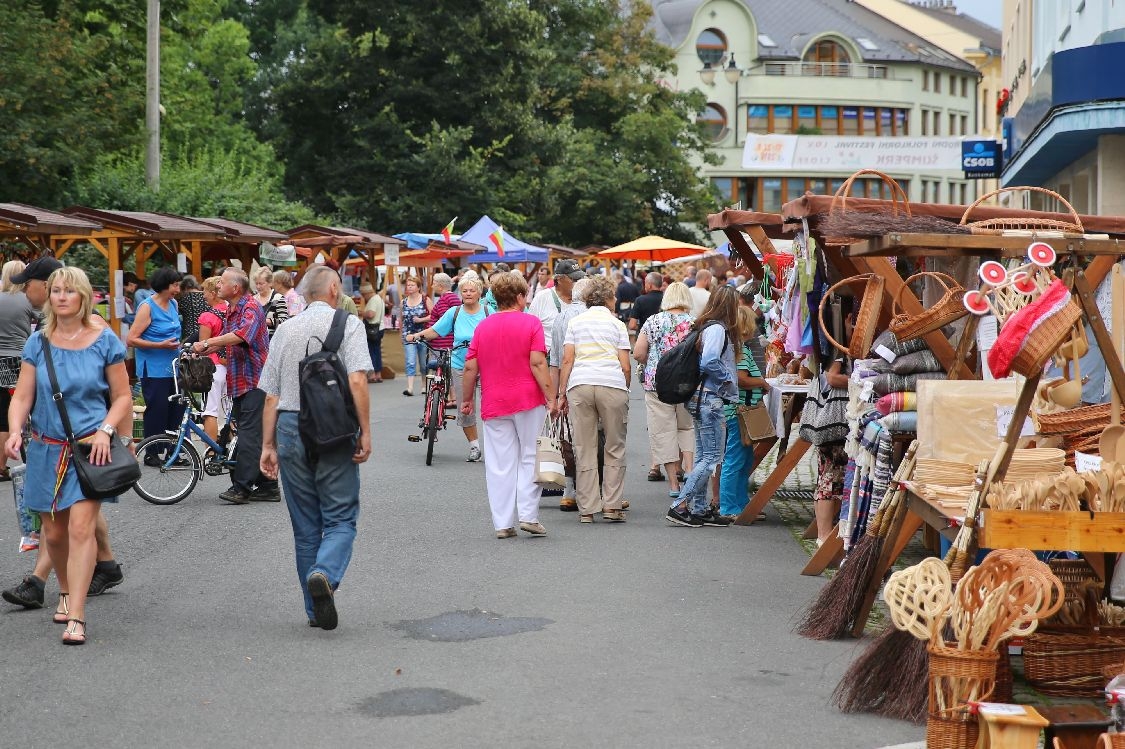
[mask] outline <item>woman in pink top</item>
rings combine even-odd
[[[226,414],[223,404],[227,389],[226,372],[227,360],[216,353],[211,353],[210,357],[216,366],[211,390],[207,395],[202,413],[204,430],[212,439],[219,440],[219,419],[225,418]],[[203,297],[208,308],[199,317],[200,341],[220,334],[228,305],[219,296],[219,287],[222,280],[218,277],[209,277],[202,282]]]
[[[547,531],[537,519],[541,490],[536,483],[536,442],[550,403],[551,415],[555,415],[556,407],[549,395],[549,379],[543,328],[538,318],[523,312],[529,287],[523,277],[505,272],[494,277],[491,288],[498,310],[477,325],[467,353],[463,379],[461,412],[467,415],[474,413],[478,374],[481,382],[481,418],[483,422],[486,483],[497,538],[516,537],[515,523],[518,518],[520,529],[533,536],[545,536]]]

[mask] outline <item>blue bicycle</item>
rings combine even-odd
[[[195,402],[192,391],[181,391],[181,358],[194,356],[185,350],[173,363],[175,393],[168,400],[185,405],[185,409],[179,429],[147,437],[137,444],[136,454],[141,467],[141,477],[134,486],[136,493],[151,504],[166,505],[177,503],[190,494],[204,474],[216,476],[229,472],[234,465],[237,440],[235,426],[229,419],[220,436],[220,441],[215,441],[196,423],[195,416],[200,407]],[[206,448],[203,457],[192,441],[193,435],[201,439]]]

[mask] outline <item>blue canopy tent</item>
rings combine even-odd
[[[395,238],[404,240],[407,244],[407,249],[414,250],[426,249],[431,242],[440,242],[444,241],[443,235],[439,233],[433,234],[409,232],[405,232],[393,235]],[[462,235],[451,235],[451,238],[455,241],[460,239]]]
[[[507,232],[503,230],[504,253],[502,257],[496,252],[490,236],[499,226],[486,214],[459,238],[464,242],[469,242],[487,247],[490,251],[469,256],[464,259],[471,263],[494,263],[498,262],[517,263],[529,262],[544,263],[548,260],[548,249],[528,244],[513,237]]]

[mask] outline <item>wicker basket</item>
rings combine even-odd
[[[862,169],[851,175],[834,194],[829,213],[843,212],[847,210],[847,201],[851,190],[857,178],[866,175],[871,175],[877,177],[891,189],[891,213],[897,216],[900,210],[908,217],[912,215],[908,197],[906,192],[896,180],[884,173],[876,170]]]
[[[844,354],[856,359],[865,358],[871,349],[875,336],[878,319],[882,303],[885,280],[882,276],[872,273],[867,273],[844,279],[830,287],[822,298],[818,312],[821,329],[827,341]],[[825,306],[835,290],[843,285],[864,282],[866,286],[856,317],[856,321],[848,346],[844,346],[832,337],[824,320]]]
[[[914,339],[941,328],[969,314],[963,302],[964,288],[953,278],[946,274],[938,272],[921,272],[908,277],[893,299],[893,318],[888,326],[900,342]],[[908,289],[910,282],[927,276],[934,277],[945,289],[945,293],[940,300],[929,309],[925,309],[917,315],[911,315],[900,309],[900,299],[903,291]]]
[[[1110,635],[1100,631],[1084,634],[1045,632],[1036,633],[1025,638],[1023,654],[1025,676],[1029,684],[1038,691],[1051,696],[1096,698],[1101,695],[1105,685],[1103,670],[1108,666],[1116,666],[1125,662],[1125,635]]]
[[[1055,435],[1075,435],[1095,429],[1099,431],[1109,424],[1110,412],[1110,404],[1100,404],[1099,405],[1085,406],[1065,411],[1047,414],[1039,414],[1037,417],[1039,433],[1044,436]]]
[[[1076,300],[1072,299],[1058,312],[1048,318],[1032,331],[1012,361],[1011,370],[1027,378],[1041,374],[1047,362],[1063,342],[1069,337],[1072,326],[1082,317],[1082,311]]]
[[[973,234],[999,234],[1006,230],[1031,230],[1058,231],[1082,234],[1084,230],[1080,217],[1070,203],[1056,192],[1041,187],[1025,186],[1015,186],[998,189],[983,195],[967,208],[959,224],[969,226]],[[1056,219],[1028,217],[996,218],[970,222],[969,217],[973,210],[984,202],[1001,194],[1010,192],[1039,192],[1055,199],[1065,206],[1070,215],[1071,221],[1064,221]]]
[[[926,728],[926,749],[975,749],[979,738],[979,723],[976,716],[970,714],[966,708],[963,715],[959,714],[953,717],[948,717],[931,715],[927,717]]]
[[[989,699],[993,702],[1008,703],[1012,701],[1014,681],[1009,650],[1007,640],[1000,644],[998,651],[999,657],[996,664],[996,672],[995,683],[992,694]]]
[[[1104,733],[1099,736],[1099,742],[1096,749],[1125,749],[1125,734],[1119,733],[1112,734],[1108,733]]]

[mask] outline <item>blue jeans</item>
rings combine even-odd
[[[726,420],[727,435],[725,452],[720,473],[720,513],[726,515],[738,515],[744,510],[749,501],[748,484],[750,474],[753,468],[753,447],[742,445],[737,416]]]
[[[381,376],[383,367],[382,356],[382,348],[383,330],[379,329],[373,339],[370,335],[367,339],[367,343],[373,366],[373,371],[376,376]]]
[[[419,372],[419,362],[424,369],[426,358],[425,349],[421,343],[408,343],[403,341],[406,373],[409,376],[414,376],[425,372]]]
[[[359,465],[352,462],[353,451],[347,448],[321,455],[314,465],[309,464],[298,430],[298,414],[293,412],[282,412],[278,414],[277,445],[281,481],[293,528],[297,571],[308,618],[314,618],[312,603],[307,586],[308,576],[313,572],[323,572],[334,590],[338,587],[350,561],[359,510]]]
[[[693,408],[694,403],[689,404],[689,410],[693,415],[696,438],[696,448],[695,463],[692,470],[685,478],[678,498],[672,504],[673,508],[687,500],[689,512],[696,515],[704,515],[709,511],[708,492],[709,480],[712,472],[723,459],[726,425],[724,411],[724,400],[709,391],[704,391],[699,408]]]

